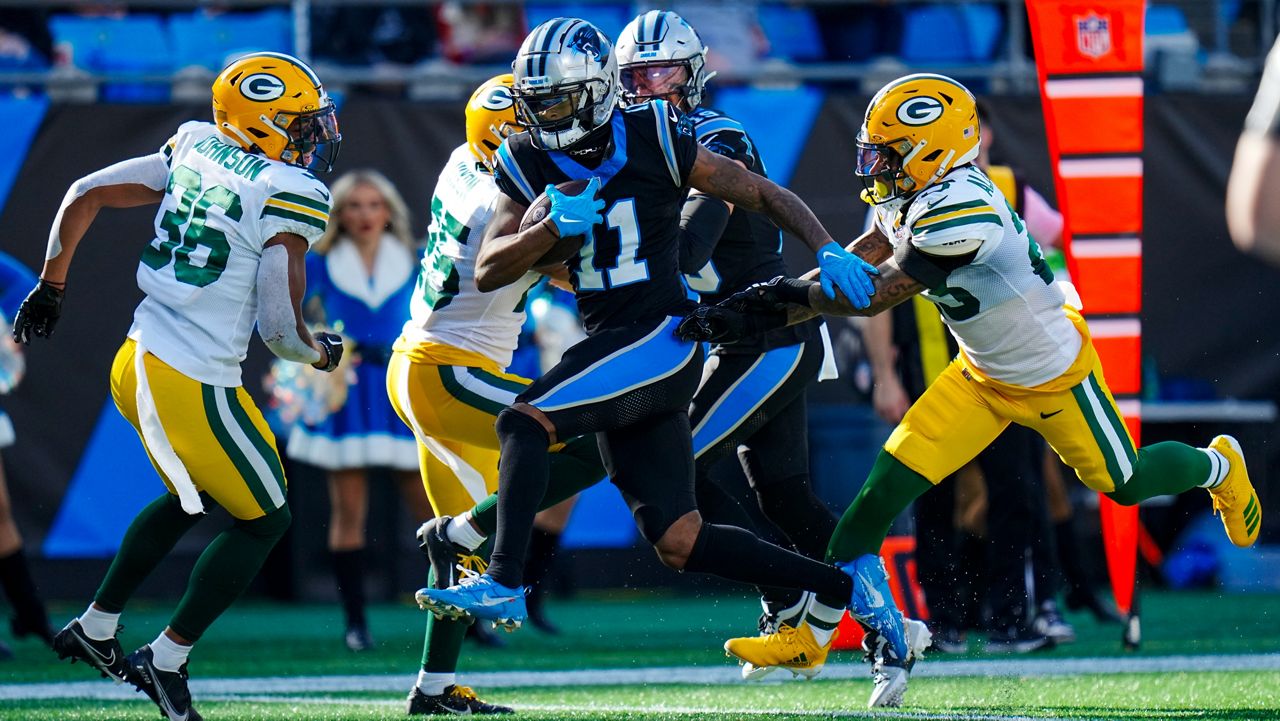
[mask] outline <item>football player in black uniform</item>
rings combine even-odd
[[[779,528],[799,553],[821,560],[836,526],[836,517],[813,493],[809,477],[805,389],[823,368],[826,342],[822,318],[733,343],[713,345],[690,410],[697,474],[698,508],[710,522],[750,523],[735,502],[709,478],[710,467],[735,451],[765,516]],[[731,117],[702,105],[711,73],[706,70],[706,49],[695,29],[674,12],[653,10],[639,16],[624,28],[617,44],[622,102],[629,106],[661,98],[684,114],[699,145],[767,178],[764,162],[743,126]],[[690,286],[707,303],[716,304],[736,291],[785,273],[780,230],[764,214],[733,206],[712,195],[693,190],[682,209],[680,264]],[[785,659],[779,665],[755,666],[745,658],[744,676],[751,680],[782,666],[812,678],[824,666],[829,640],[845,610],[847,598],[821,598],[811,605],[807,593],[766,588],[761,631],[772,634],[784,627],[812,634],[823,652]]]
[[[617,110],[618,64],[611,43],[590,22],[558,17],[533,29],[513,63],[515,101],[526,132],[507,138],[498,151],[496,177],[502,194],[484,236],[476,267],[478,289],[486,291],[514,282],[527,272],[563,237],[583,236],[582,247],[567,263],[588,338],[567,351],[560,363],[531,385],[496,421],[500,444],[498,527],[489,571],[446,589],[423,589],[418,601],[438,615],[469,615],[513,629],[526,617],[521,580],[532,519],[548,485],[548,448],[562,438],[596,432],[608,472],[630,505],[638,527],[666,564],[677,569],[706,572],[746,583],[804,589],[836,597],[850,597],[852,580],[835,568],[764,542],[741,528],[704,523],[696,509],[692,444],[688,408],[703,371],[701,345],[676,338],[674,331],[689,303],[679,264],[680,211],[690,186],[770,217],[776,224],[805,241],[817,254],[824,286],[833,298],[839,293],[856,305],[870,305],[870,266],[835,243],[797,196],[696,143],[691,125],[661,99]],[[543,221],[520,231],[521,217],[538,196],[544,187],[551,206]],[[551,186],[573,180],[591,180],[580,195],[567,195]]]

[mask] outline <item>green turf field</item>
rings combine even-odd
[[[1022,658],[995,657],[976,649],[961,657],[927,657],[917,669],[904,708],[869,715],[863,708],[870,686],[866,669],[848,653],[835,655],[821,679],[747,685],[733,680],[735,669],[719,649],[725,637],[752,630],[757,607],[747,598],[673,598],[639,593],[624,597],[557,602],[551,611],[566,633],[551,638],[528,628],[507,637],[508,647],[497,651],[467,646],[461,680],[470,675],[485,698],[519,707],[529,719],[730,719],[895,718],[1280,719],[1280,596],[1150,593],[1144,597],[1144,647],[1136,654],[1119,650],[1119,626],[1098,626],[1085,616],[1071,615],[1081,637],[1076,644]],[[190,664],[198,709],[210,719],[397,719],[418,664],[422,614],[410,606],[375,608],[371,626],[380,648],[366,654],[351,654],[341,646],[339,613],[335,607],[244,605],[220,620],[194,653]],[[19,658],[0,665],[0,721],[59,719],[154,719],[159,712],[147,701],[92,675],[85,667],[61,664],[37,644],[14,643]],[[123,617],[126,650],[152,639],[167,618],[162,609],[137,607]],[[78,609],[63,608],[59,620]]]

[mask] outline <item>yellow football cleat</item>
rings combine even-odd
[[[1261,523],[1261,507],[1255,490],[1250,481],[1242,450],[1235,438],[1227,435],[1219,435],[1211,441],[1210,448],[1217,450],[1228,460],[1230,467],[1223,481],[1216,488],[1208,489],[1213,499],[1213,506],[1216,513],[1220,514],[1227,534],[1232,543],[1240,547],[1250,547],[1256,542]]]
[[[831,645],[838,633],[834,632],[826,645],[818,645],[808,623],[801,623],[799,627],[781,626],[778,632],[767,635],[729,639],[724,645],[726,653],[755,668],[774,667],[786,669],[797,675],[812,678],[820,673],[826,661]]]

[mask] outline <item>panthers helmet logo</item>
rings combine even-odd
[[[567,43],[567,47],[574,49],[583,54],[588,55],[602,64],[607,62],[607,53],[602,47],[598,31],[591,27],[581,27]]]

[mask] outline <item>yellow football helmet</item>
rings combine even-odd
[[[465,110],[466,122],[466,135],[469,148],[476,159],[492,172],[494,164],[494,155],[505,137],[524,131],[524,127],[518,122],[511,89],[515,80],[511,72],[490,78],[477,88],[472,95]]]
[[[260,153],[270,158],[303,167],[310,167],[315,160],[322,162],[324,171],[332,170],[341,142],[335,107],[315,73],[303,62],[284,53],[257,52],[236,59],[223,69],[212,85],[213,120],[221,131],[247,151]]]
[[[871,99],[857,139],[858,150],[856,172],[865,187],[861,198],[872,205],[910,196],[929,186],[955,167],[972,161],[978,156],[980,133],[975,97],[956,80],[941,75],[921,73],[904,76],[887,84]]]

